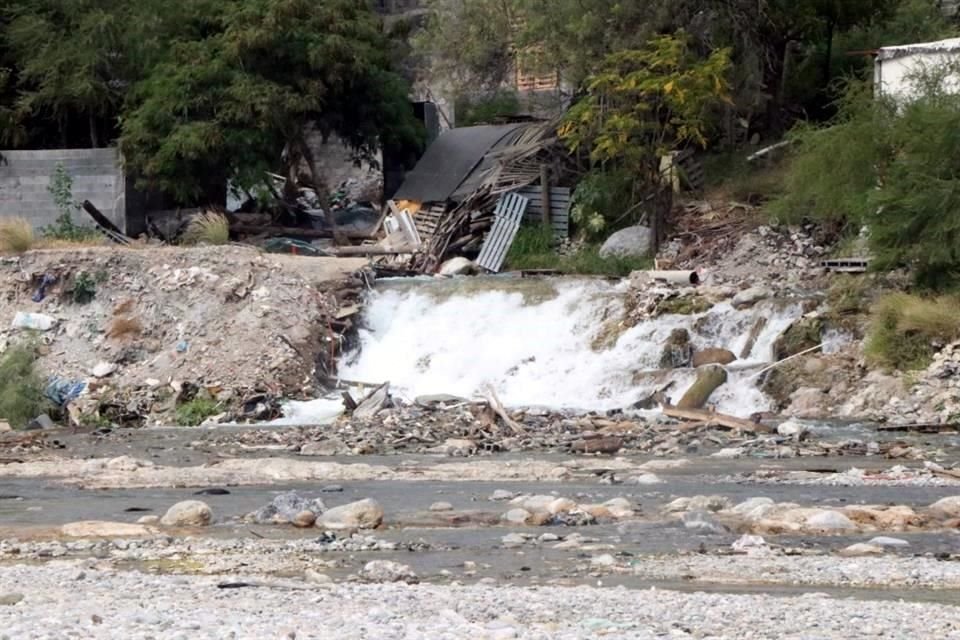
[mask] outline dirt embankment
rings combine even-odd
[[[31,252],[20,257],[0,258],[0,349],[28,340],[39,341],[41,372],[57,384],[47,389],[52,396],[82,389],[82,395],[71,403],[74,420],[90,423],[102,416],[115,422],[140,425],[169,421],[177,406],[197,396],[211,400],[221,412],[253,417],[274,411],[277,398],[307,396],[314,390],[317,364],[326,360],[331,349],[330,320],[337,308],[336,291],[364,262],[266,255],[250,247],[228,247],[132,249],[104,248]],[[25,314],[43,314],[26,318],[52,327],[41,332],[19,327]]]

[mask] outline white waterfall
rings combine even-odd
[[[701,314],[660,316],[627,329],[608,347],[597,347],[597,337],[623,316],[626,285],[586,279],[540,280],[486,278],[439,281],[405,281],[383,284],[368,299],[358,352],[346,356],[340,366],[343,379],[373,382],[389,381],[395,392],[407,397],[443,393],[470,398],[491,383],[505,405],[594,410],[626,408],[673,380],[675,384],[667,394],[676,401],[696,377],[693,370],[659,371],[659,362],[666,341],[674,329],[687,329],[695,348],[725,348],[740,355],[758,318],[768,318],[748,357],[728,366],[729,380],[710,399],[720,411],[741,415],[770,408],[768,401],[753,382],[758,367],[771,361],[773,341],[802,313],[799,306],[769,301],[740,312],[724,302]]]

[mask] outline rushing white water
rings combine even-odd
[[[359,351],[345,358],[340,371],[345,379],[373,382],[390,381],[394,389],[410,398],[420,395],[444,393],[471,398],[490,383],[505,405],[596,410],[626,408],[673,380],[675,384],[667,394],[676,401],[695,379],[694,370],[659,371],[659,362],[666,341],[674,329],[687,328],[695,348],[725,348],[739,354],[745,346],[751,329],[762,315],[768,321],[747,358],[728,367],[729,379],[710,399],[720,411],[741,415],[770,408],[766,398],[753,382],[759,366],[772,360],[772,342],[801,314],[800,306],[767,302],[740,312],[724,302],[699,315],[670,315],[643,322],[623,332],[609,348],[596,347],[597,336],[622,317],[625,286],[594,280],[563,280],[475,279],[471,280],[408,282],[384,286],[373,292],[367,304]]]

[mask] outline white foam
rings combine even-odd
[[[676,383],[668,394],[676,399],[692,382],[695,374],[692,370],[657,371],[664,344],[674,329],[687,328],[696,348],[723,347],[740,354],[758,317],[769,319],[746,360],[731,367],[730,380],[713,396],[719,410],[738,414],[769,409],[769,402],[749,377],[756,366],[771,361],[773,340],[801,314],[800,307],[763,303],[751,310],[737,311],[724,302],[703,314],[662,316],[626,330],[612,347],[598,352],[591,345],[607,323],[622,317],[624,286],[593,280],[556,281],[545,295],[543,281],[530,281],[529,285],[491,281],[480,287],[475,280],[462,291],[451,291],[450,284],[419,283],[402,287],[391,286],[374,292],[367,304],[360,351],[345,359],[341,367],[343,378],[373,382],[390,381],[393,387],[408,396],[442,393],[471,397],[492,383],[502,401],[509,406],[538,406],[590,410],[626,408],[671,380]]]

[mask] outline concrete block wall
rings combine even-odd
[[[61,213],[57,208],[47,188],[59,162],[73,179],[72,193],[75,202],[88,200],[122,229],[126,229],[126,185],[119,154],[115,148],[99,149],[70,149],[58,150],[0,151],[0,217],[22,217],[28,220],[37,228],[53,224]],[[90,224],[90,219],[84,212],[73,213],[74,222],[78,224]]]

